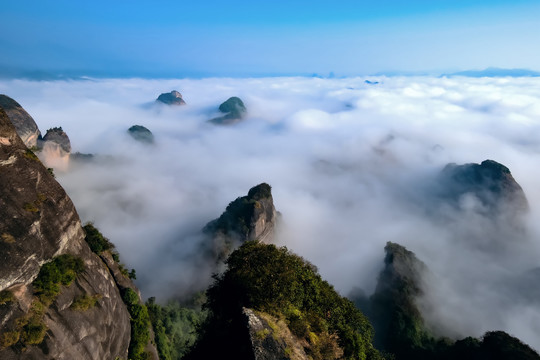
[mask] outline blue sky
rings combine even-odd
[[[319,74],[354,75],[401,72],[421,72],[434,73],[491,67],[538,69],[540,61],[540,0],[488,1],[455,0],[407,1],[383,0],[375,1],[239,1],[104,1],[100,0],[84,2],[64,1],[35,1],[3,0],[0,27],[0,65],[3,73],[29,71],[98,76],[182,77],[189,76],[229,76]]]

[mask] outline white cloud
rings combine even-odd
[[[170,296],[181,292],[207,276],[195,260],[199,251],[199,231],[206,222],[219,216],[229,202],[246,193],[250,187],[264,181],[272,185],[276,207],[284,216],[279,241],[315,264],[323,276],[345,295],[354,285],[372,290],[382,263],[384,244],[389,240],[406,246],[431,267],[436,280],[430,293],[441,311],[427,315],[432,325],[448,335],[479,335],[485,330],[505,329],[540,349],[540,330],[530,319],[540,316],[540,304],[528,304],[522,313],[515,302],[507,301],[509,294],[496,281],[538,266],[539,211],[538,164],[540,153],[539,78],[499,79],[380,77],[378,86],[365,84],[362,78],[337,79],[293,78],[170,80],[110,80],[54,82],[0,81],[0,91],[18,100],[34,118],[42,130],[61,125],[70,137],[74,151],[102,154],[103,160],[71,169],[69,173],[58,173],[58,180],[67,189],[84,221],[92,220],[118,247],[127,266],[136,268],[144,295]],[[431,181],[447,162],[479,162],[493,158],[509,167],[529,198],[531,208],[526,235],[488,228],[490,223],[475,213],[474,199],[463,199],[467,216],[457,214],[447,223],[433,220],[423,207]],[[240,96],[250,112],[246,120],[232,127],[215,127],[205,122],[216,115],[217,106],[231,96]],[[146,125],[155,135],[156,145],[152,147],[134,142],[125,132],[133,124]],[[183,107],[156,107],[151,103],[160,93],[178,89],[188,104]],[[495,238],[516,244],[509,253],[495,255],[470,241]]]

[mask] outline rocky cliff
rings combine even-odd
[[[247,110],[243,102],[240,98],[236,97],[232,97],[223,102],[219,107],[219,111],[225,115],[223,115],[210,120],[210,122],[215,124],[222,125],[227,125],[235,123],[241,120],[246,116]]]
[[[160,94],[156,100],[156,102],[160,102],[169,105],[184,105],[186,104],[180,92],[174,90],[169,93],[164,93]]]
[[[439,179],[440,186],[439,193],[440,197],[457,207],[463,206],[464,196],[471,196],[478,202],[476,210],[490,216],[497,215],[504,212],[509,213],[518,214],[526,212],[529,208],[527,199],[521,187],[516,181],[507,167],[493,160],[486,160],[479,164],[466,164],[462,165],[448,164],[441,173]]]
[[[25,145],[30,148],[38,146],[38,139],[41,135],[38,126],[30,115],[23,109],[21,105],[11,98],[5,95],[0,95],[0,107],[3,108]]]
[[[217,219],[210,222],[204,227],[203,232],[211,238],[213,252],[218,260],[225,260],[230,253],[237,247],[243,243],[250,240],[256,240],[264,242],[271,242],[273,238],[278,215],[274,206],[270,185],[263,183],[250,189],[247,196],[239,197],[228,205],[224,213]]]
[[[0,109],[0,270],[0,290],[5,300],[0,304],[0,358],[8,360],[15,359],[114,359],[118,357],[126,359],[130,338],[130,317],[114,279],[106,265],[89,248],[77,213],[71,200],[38,159],[24,144],[16,132],[5,112]],[[80,266],[76,273],[67,269],[65,275],[53,266],[60,255],[78,259]],[[52,282],[51,277],[63,276],[60,284]],[[86,301],[88,306],[73,306]],[[41,286],[35,284],[38,273]],[[43,284],[49,284],[46,293]]]
[[[68,170],[71,150],[71,144],[68,136],[61,127],[56,127],[48,130],[42,140],[38,141],[38,146],[41,150],[39,155],[46,166],[56,169],[64,171]]]
[[[526,344],[502,331],[489,331],[480,339],[469,337],[456,341],[446,338],[439,338],[433,334],[425,327],[424,320],[417,302],[418,298],[429,290],[425,284],[425,278],[429,275],[429,271],[425,264],[417,258],[415,254],[399,244],[387,243],[385,251],[384,267],[380,274],[374,294],[369,298],[359,296],[355,298],[356,305],[365,312],[373,323],[375,330],[375,344],[377,348],[389,353],[397,360],[417,359],[432,360],[447,360],[456,359],[479,360],[498,359],[503,360],[524,359],[539,360],[540,356]]]

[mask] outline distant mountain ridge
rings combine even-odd
[[[490,67],[483,70],[468,70],[446,74],[440,76],[447,77],[460,76],[477,78],[486,77],[540,77],[540,72],[535,71],[527,69],[523,69],[517,68],[511,69],[492,67]]]

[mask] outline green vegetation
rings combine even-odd
[[[20,337],[20,332],[18,331],[7,331],[1,334],[0,335],[0,347],[3,348],[8,347],[14,345],[19,341]]]
[[[0,305],[3,305],[14,301],[15,299],[15,297],[11,291],[7,290],[4,290],[0,292]]]
[[[50,167],[48,167],[47,170],[52,177],[55,178],[54,169]]]
[[[31,203],[25,203],[24,206],[24,210],[30,212],[38,212],[39,210],[39,208],[35,205]]]
[[[149,298],[146,304],[154,331],[157,349],[161,360],[177,360],[182,359],[190,347],[194,344],[197,337],[196,330],[206,317],[207,313],[200,309],[195,309],[181,306],[180,303],[173,301],[164,306],[155,303],[155,298]]]
[[[234,324],[244,306],[285,319],[292,333],[306,343],[305,350],[313,359],[323,359],[338,346],[343,352],[343,359],[382,359],[381,355],[372,347],[373,328],[365,316],[348,300],[342,297],[325,281],[318,274],[315,267],[300,257],[291,253],[287,249],[252,241],[245,243],[227,259],[228,270],[221,276],[217,277],[215,282],[207,291],[208,299],[205,306],[211,313],[202,328],[204,336],[197,344],[194,350],[196,356],[213,356],[203,349],[214,343],[210,348],[220,348],[219,343],[236,341],[232,338],[242,327],[241,323]]]
[[[85,294],[74,299],[74,300],[71,306],[72,309],[80,311],[85,311],[91,308],[95,307],[98,301],[102,297],[101,294],[96,294],[91,296]]]
[[[82,259],[68,254],[64,254],[53,259],[53,261],[43,265],[37,277],[33,283],[35,293],[41,302],[46,305],[49,306],[59,293],[61,285],[68,286],[72,283],[76,276],[84,270],[84,265]]]
[[[86,235],[85,239],[89,246],[91,250],[95,253],[99,255],[104,251],[114,249],[114,245],[96,228],[92,222],[89,222],[83,226]]]
[[[7,233],[3,233],[1,236],[2,239],[4,243],[15,243],[15,239],[11,234]]]
[[[39,162],[39,159],[32,150],[28,149],[27,148],[23,156],[28,159]]]
[[[146,306],[142,304],[139,304],[139,297],[131,288],[126,288],[123,292],[122,298],[128,309],[131,319],[131,339],[129,347],[128,358],[131,360],[146,360],[149,356],[144,350],[147,343],[149,342],[150,338],[149,325],[150,327],[149,315]]]

